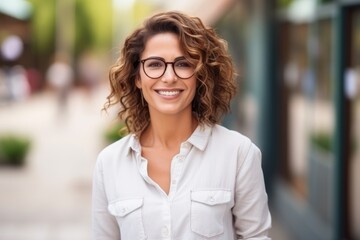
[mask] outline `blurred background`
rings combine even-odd
[[[0,0],[0,240],[86,240],[91,238],[91,177],[97,154],[104,146],[121,137],[117,130],[122,126],[116,119],[116,110],[101,111],[109,90],[107,79],[109,67],[114,63],[125,37],[146,18],[156,12],[167,10],[178,10],[200,17],[206,24],[214,27],[220,35],[228,41],[229,49],[237,68],[239,91],[232,104],[232,112],[223,120],[223,125],[248,135],[263,151],[263,167],[273,220],[272,238],[279,240],[299,239],[303,240],[360,239],[360,4],[360,0],[228,0],[209,1],[171,0]]]

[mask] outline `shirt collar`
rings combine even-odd
[[[208,142],[211,134],[211,127],[207,125],[198,125],[194,132],[193,133],[187,141],[197,148],[202,151],[206,148]]]
[[[129,149],[128,154],[132,151],[129,150],[132,150],[137,153],[140,153],[141,149],[140,143],[137,136],[135,134],[131,134],[130,137],[130,139],[128,145]]]
[[[193,133],[188,139],[186,142],[188,142],[200,150],[203,151],[206,147],[210,137],[212,127],[207,125],[198,125],[194,132]],[[127,153],[130,153],[130,149],[137,153],[140,153],[141,149],[140,143],[137,136],[135,134],[131,134],[129,144],[129,152]]]

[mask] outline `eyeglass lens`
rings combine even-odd
[[[171,64],[173,69],[176,76],[183,79],[190,78],[194,73],[194,68],[190,62],[189,62],[185,59],[179,59],[173,62],[165,62],[164,60],[157,58],[151,58],[143,60],[142,59],[143,64],[143,68],[146,75],[151,78],[159,78],[165,73],[168,64]]]

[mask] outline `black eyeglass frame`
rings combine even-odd
[[[148,57],[150,58],[143,59],[138,62],[142,62],[143,70],[146,76],[152,79],[154,79],[161,78],[165,73],[167,69],[168,64],[171,64],[172,66],[173,71],[176,76],[181,79],[188,79],[195,75],[195,70],[191,76],[184,78],[179,76],[176,72],[174,65],[176,63],[179,61],[183,60],[187,60],[183,57],[182,57],[174,58],[176,59],[172,62],[166,62],[163,58],[159,57]],[[151,60],[153,59],[162,61],[165,65],[165,68],[163,72],[159,77],[155,77],[155,78],[148,75],[145,69],[145,64],[144,64],[147,60]]]

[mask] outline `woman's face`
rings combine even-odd
[[[195,75],[190,73],[194,71],[194,69],[184,58],[184,54],[181,50],[179,40],[177,35],[173,33],[160,33],[149,38],[145,45],[145,48],[140,57],[141,60],[150,59],[141,62],[139,78],[136,81],[136,86],[142,90],[145,99],[148,104],[150,113],[172,115],[187,114],[191,114],[192,108],[192,104],[196,91],[196,79]],[[175,62],[173,65],[164,63],[165,62]],[[165,65],[167,70],[160,76],[163,71]],[[190,77],[182,80],[180,77]],[[175,68],[177,75],[175,74],[174,69]]]

